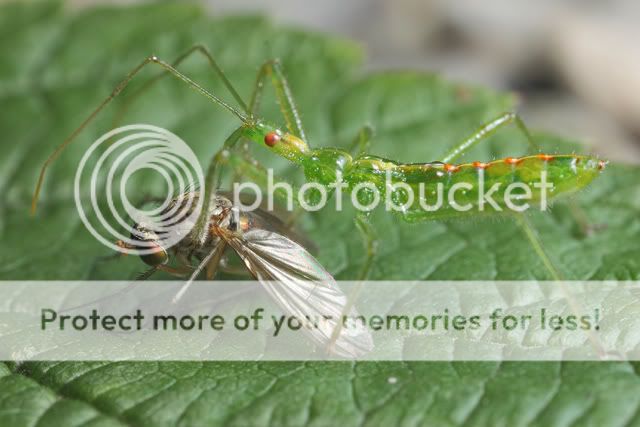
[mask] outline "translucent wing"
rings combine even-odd
[[[242,259],[253,276],[261,282],[269,294],[287,314],[297,317],[303,324],[308,315],[311,319],[324,319],[311,329],[303,328],[314,341],[324,348],[331,343],[335,329],[347,303],[347,297],[337,286],[333,278],[312,255],[301,246],[289,238],[278,233],[260,228],[251,228],[240,236],[233,233],[224,233],[223,237]],[[339,334],[331,346],[332,352],[339,356],[352,358],[368,353],[373,347],[372,334],[364,327],[352,326],[341,329]],[[358,316],[356,310],[352,307],[348,316]]]

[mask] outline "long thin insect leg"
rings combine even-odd
[[[368,217],[363,214],[359,214],[356,218],[355,222],[363,241],[365,249],[365,260],[358,277],[359,281],[367,280],[370,274],[378,249],[379,242],[375,230]]]
[[[212,281],[220,265],[223,254],[225,249],[227,245],[226,242],[222,242],[221,247],[214,257],[210,260],[206,267],[206,279]]]
[[[443,158],[442,162],[451,162],[480,142],[486,140],[492,135],[505,126],[514,123],[523,134],[533,150],[538,151],[539,147],[532,137],[526,126],[522,120],[515,112],[506,113],[484,125],[471,136],[454,148]],[[519,224],[525,233],[533,248],[540,258],[551,276],[556,280],[561,280],[559,272],[545,252],[541,243],[528,219],[523,215],[515,215]]]
[[[262,65],[256,78],[255,88],[249,104],[249,110],[253,115],[258,111],[262,95],[265,77],[270,77],[276,93],[276,97],[289,132],[294,135],[307,142],[301,119],[292,94],[280,63],[278,59],[274,59],[266,62]]]
[[[222,167],[224,164],[224,157],[228,155],[228,150],[233,148],[242,135],[244,128],[241,126],[234,131],[225,141],[222,148],[214,155],[208,167],[203,194],[204,200],[201,211],[194,227],[191,232],[199,242],[204,242],[207,236],[210,217],[210,209],[213,202],[213,196],[221,181]]]
[[[577,316],[584,312],[583,307],[577,302],[564,282],[561,275],[545,252],[534,228],[527,217],[523,213],[514,214],[520,227],[521,227],[527,238],[538,255],[542,259],[554,280],[561,290],[568,303],[572,314]],[[607,354],[599,338],[592,331],[588,331],[588,338],[592,347],[601,359],[607,358]]]
[[[487,139],[492,135],[502,128],[510,124],[515,123],[520,132],[524,135],[531,149],[535,151],[539,151],[539,146],[532,137],[526,126],[520,116],[513,112],[508,112],[481,126],[475,133],[453,148],[442,160],[442,162],[448,163],[453,161],[480,142]]]
[[[158,270],[157,266],[153,266],[143,272],[136,275],[135,281],[142,281],[146,280],[150,277],[156,272],[158,271]]]
[[[276,58],[265,62],[260,68],[256,78],[249,105],[249,110],[252,118],[257,117],[260,107],[265,84],[265,79],[271,76],[271,82],[275,89],[277,101],[289,132],[297,136],[306,142],[306,138],[298,110],[294,99],[281,67],[280,63]],[[258,181],[263,181],[264,185],[261,187],[266,188],[267,178],[267,174],[252,157],[250,153],[249,144],[243,144],[242,149],[244,158],[243,162],[235,162],[234,169],[234,182],[239,181],[242,177],[249,176]],[[287,226],[292,228],[297,218],[302,214],[299,205],[287,222]]]
[[[525,215],[517,213],[519,214],[514,214],[518,224],[524,233],[536,253],[542,261],[552,278],[557,281],[563,280],[562,276],[545,251],[539,238],[533,226]]]
[[[169,64],[161,60],[155,56],[150,56],[145,59],[128,73],[126,77],[117,85],[110,95],[103,100],[78,127],[71,134],[66,140],[62,142],[46,160],[41,169],[32,200],[31,213],[35,213],[38,199],[46,171],[48,167],[60,154],[78,135],[115,97],[119,95],[136,75],[148,64],[156,64],[168,72],[175,77],[184,82],[194,90],[210,100],[226,109],[237,117],[244,123],[247,119],[244,114],[234,108],[174,68]]]
[[[176,267],[170,267],[165,265],[161,265],[156,267],[157,270],[162,271],[163,271],[176,277],[184,277],[192,271],[192,269],[186,266]]]
[[[196,44],[188,50],[177,57],[171,64],[172,68],[177,68],[180,64],[194,54],[201,54],[207,59],[208,63],[221,80],[229,92],[244,112],[250,115],[250,111],[245,103],[209,50],[204,45]],[[143,94],[153,86],[157,82],[169,74],[169,72],[165,71],[155,76],[148,81],[128,98],[119,109],[113,122],[113,127],[120,123],[125,114],[128,109],[139,96]]]
[[[260,68],[257,75],[249,104],[249,111],[252,118],[257,117],[265,85],[265,81],[267,77],[271,77],[271,82],[275,89],[276,97],[282,114],[289,132],[300,138],[306,142],[306,138],[299,113],[291,91],[279,61],[276,58],[265,62]],[[247,167],[244,172],[254,172],[260,168],[256,161],[252,157],[250,153],[248,144],[243,144],[244,163]],[[237,181],[244,176],[242,169],[236,165],[234,168],[234,180]],[[258,176],[265,178],[264,181],[266,183],[266,173],[258,173]],[[229,152],[231,147],[226,147]],[[258,177],[253,173],[254,178]],[[296,217],[295,213],[292,217]]]
[[[365,245],[366,254],[366,258],[359,276],[358,280],[362,281],[367,279],[370,273],[371,268],[377,252],[378,242],[377,236],[374,228],[370,222],[368,215],[361,213],[355,219],[356,225]],[[364,154],[370,145],[370,141],[373,135],[373,129],[369,126],[364,126],[358,133],[352,144],[352,152],[358,151],[358,155]]]
[[[378,238],[374,228],[369,219],[365,214],[361,213],[355,218],[356,225],[363,239],[365,246],[366,256],[365,261],[359,274],[356,284],[348,295],[346,303],[341,314],[341,319],[346,318],[351,311],[359,295],[363,288],[365,282],[369,277],[378,249]],[[331,339],[327,346],[327,351],[331,353],[336,341],[340,335],[344,322],[339,321],[332,333]]]
[[[358,132],[356,136],[352,142],[349,150],[354,157],[358,157],[367,153],[369,150],[371,144],[371,140],[373,136],[373,128],[368,125],[364,125]]]
[[[184,283],[180,289],[172,299],[172,303],[177,303],[184,295],[193,282],[206,266],[209,270],[209,264],[214,262],[215,266],[214,271],[219,263],[223,253],[226,246],[226,242],[221,239],[218,243],[207,255],[200,263],[192,273],[188,281]]]

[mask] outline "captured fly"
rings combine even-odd
[[[226,250],[230,248],[240,257],[249,273],[260,282],[269,295],[288,315],[296,317],[302,322],[308,318],[327,320],[310,328],[302,328],[315,343],[336,355],[344,357],[355,357],[368,353],[373,347],[372,337],[365,327],[341,327],[343,316],[353,319],[358,315],[353,307],[347,309],[348,298],[338,287],[333,277],[305,248],[290,237],[291,233],[278,218],[261,210],[247,212],[241,211],[225,196],[217,193],[210,204],[209,222],[206,236],[202,237],[188,234],[168,250],[162,245],[167,236],[162,236],[140,223],[134,225],[132,239],[154,249],[152,253],[140,257],[151,268],[142,275],[145,280],[158,270],[190,277],[173,299],[175,303],[182,297],[192,282],[204,271],[208,280],[213,278],[220,266]],[[200,196],[198,192],[189,192],[174,198],[167,209],[183,203],[192,202]],[[168,265],[171,253],[179,266],[173,268]],[[120,244],[123,248],[138,249],[135,245]]]

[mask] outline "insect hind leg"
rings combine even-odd
[[[533,226],[525,215],[521,213],[515,213],[514,216],[518,225],[521,229],[530,243],[532,247],[544,265],[550,275],[554,280],[559,281],[563,280],[563,277],[544,249],[542,243]]]
[[[471,135],[459,144],[452,148],[443,158],[441,162],[449,163],[455,160],[459,157],[467,152],[479,143],[487,140],[498,131],[511,124],[515,124],[517,128],[524,136],[530,148],[535,152],[540,150],[539,144],[535,141],[521,117],[517,113],[511,112],[507,112],[485,124],[484,124]]]

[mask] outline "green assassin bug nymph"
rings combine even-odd
[[[196,235],[206,236],[209,220],[207,213],[218,185],[220,168],[224,165],[232,165],[236,171],[255,171],[254,165],[239,153],[241,139],[251,141],[303,168],[307,181],[327,185],[335,181],[337,174],[350,189],[364,181],[371,182],[384,190],[384,177],[390,171],[393,180],[414,186],[423,183],[429,185],[441,184],[446,187],[468,181],[481,174],[488,180],[512,182],[516,180],[526,181],[539,177],[543,171],[556,188],[552,198],[572,193],[584,187],[594,180],[604,168],[605,162],[593,157],[571,154],[535,154],[520,158],[511,157],[497,161],[453,164],[455,160],[469,149],[507,125],[515,124],[531,146],[537,150],[535,142],[521,119],[514,113],[506,113],[479,128],[476,132],[455,147],[438,162],[413,163],[405,164],[367,154],[373,130],[365,125],[355,138],[352,150],[333,148],[312,148],[307,140],[299,113],[279,62],[273,59],[263,64],[258,73],[252,96],[247,104],[240,96],[207,49],[198,44],[180,56],[172,63],[168,63],[155,56],[149,56],[129,72],[113,91],[51,155],[43,165],[32,200],[32,211],[35,209],[47,168],[101,110],[115,98],[143,68],[151,64],[163,68],[163,72],[148,82],[138,94],[167,74],[182,81],[189,87],[223,108],[240,120],[241,124],[226,140],[223,146],[210,162],[203,191],[205,206],[194,228]],[[202,54],[229,91],[240,108],[235,108],[176,69],[179,64],[193,53]],[[260,118],[258,112],[264,84],[269,79],[273,85],[286,126],[286,131]],[[367,257],[359,278],[366,279],[369,275],[377,246],[376,234],[365,212],[356,217],[356,223],[366,242]],[[477,210],[455,213],[444,210],[430,212],[413,205],[398,215],[402,220],[414,222],[477,214]],[[559,279],[560,275],[548,257],[525,216],[514,215],[522,226],[526,236],[554,279]],[[535,201],[539,194],[534,191],[532,196]],[[496,213],[488,209],[487,214]]]

